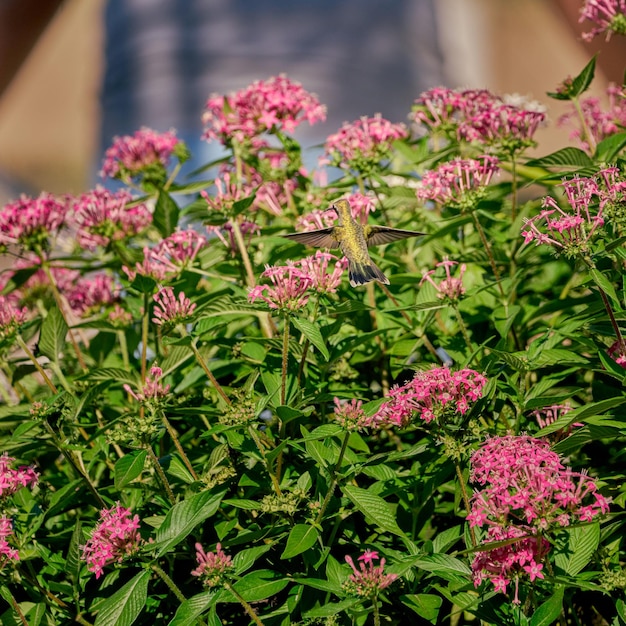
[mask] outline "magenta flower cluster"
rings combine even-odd
[[[200,543],[196,543],[196,556],[198,567],[190,573],[194,576],[200,577],[205,585],[211,588],[217,586],[223,582],[228,571],[232,569],[233,565],[232,558],[223,551],[220,543],[217,544],[215,552],[206,553]]]
[[[349,577],[342,585],[344,592],[364,598],[375,598],[379,592],[387,587],[396,580],[398,576],[392,573],[385,573],[384,569],[386,561],[384,558],[380,559],[376,551],[367,550],[358,558],[359,564],[359,568],[356,567],[351,556],[346,556],[345,559],[352,569],[353,573]],[[374,561],[379,561],[378,565]]]
[[[409,134],[405,125],[400,123],[393,123],[385,119],[378,113],[373,117],[363,117],[351,123],[344,123],[338,132],[328,137],[325,144],[326,162],[341,167],[363,167],[369,164],[374,165],[389,157],[393,141],[406,138]]]
[[[101,172],[101,177],[118,178],[132,178],[149,169],[156,167],[164,169],[168,167],[172,154],[180,150],[182,141],[176,137],[175,131],[171,130],[163,133],[159,133],[149,128],[143,127],[132,135],[127,135],[120,137],[115,137],[111,146],[106,150]]]
[[[470,369],[452,371],[445,367],[440,367],[417,373],[411,381],[401,386],[395,386],[390,390],[388,398],[371,418],[371,426],[387,425],[405,427],[412,421],[414,416],[427,423],[454,415],[465,415],[476,401],[482,397],[482,392],[487,380],[482,374]]]
[[[137,401],[141,403],[152,401],[157,401],[167,396],[170,390],[171,385],[162,383],[163,373],[162,369],[155,365],[150,368],[150,374],[145,376],[145,380],[140,390],[136,392],[127,384],[123,385],[124,390],[132,396]]]
[[[18,307],[10,298],[0,295],[0,341],[11,341],[17,334],[21,326],[26,320],[28,309],[25,307]]]
[[[353,398],[349,401],[343,401],[336,396],[334,399],[334,415],[335,419],[341,426],[347,430],[360,430],[368,426],[370,422],[370,418],[365,413],[362,407],[362,401]]]
[[[168,286],[160,289],[153,297],[155,304],[153,311],[154,316],[152,320],[156,325],[175,324],[186,322],[195,310],[196,306],[182,291],[176,296],[173,289]]]
[[[430,283],[435,289],[437,293],[437,297],[441,299],[447,299],[453,302],[458,300],[465,294],[465,288],[463,284],[463,276],[466,270],[466,265],[462,263],[459,267],[459,272],[458,276],[452,276],[452,269],[459,265],[458,262],[445,259],[441,262],[436,264],[434,269],[428,270],[423,272],[423,277],[420,282],[420,286],[426,282]],[[440,267],[444,268],[445,273],[445,277],[438,281],[434,277]]]
[[[476,585],[489,578],[498,591],[504,591],[510,580],[526,573],[531,580],[542,577],[543,561],[549,549],[549,544],[541,535],[576,522],[587,522],[609,510],[609,500],[598,492],[595,481],[584,473],[578,473],[563,465],[559,455],[551,450],[548,442],[525,435],[517,436],[510,435],[488,439],[471,457],[470,481],[480,486],[472,498],[471,513],[466,517],[471,527],[487,527],[483,541],[487,549],[477,552],[472,565]],[[520,540],[488,550],[489,543],[513,538]]]
[[[299,83],[292,81],[282,74],[265,80],[257,81],[247,87],[228,96],[220,95],[213,95],[208,99],[203,119],[205,126],[204,138],[208,140],[215,139],[227,146],[234,140],[241,143],[260,134],[274,130],[290,133],[305,120],[312,124],[326,119],[326,109],[313,94],[306,91]]]
[[[429,200],[442,205],[449,205],[464,209],[473,209],[476,201],[482,197],[493,176],[499,171],[499,162],[497,158],[485,155],[476,159],[467,159],[457,158],[440,165],[437,169],[425,172],[417,188],[416,193],[418,200],[425,201]]]
[[[88,570],[94,573],[97,579],[103,574],[105,566],[114,563],[120,563],[128,556],[135,554],[142,544],[142,539],[139,533],[140,521],[138,515],[132,515],[130,510],[117,503],[113,508],[100,510],[100,520],[94,529],[90,538],[82,548],[82,558],[86,561]]]
[[[487,146],[493,146],[509,153],[519,151],[533,144],[534,134],[545,119],[545,114],[536,103],[529,104],[513,102],[508,103],[486,90],[460,90],[438,87],[425,92],[416,100],[413,108],[412,117],[414,121],[434,131],[439,131],[460,141],[465,141]]]

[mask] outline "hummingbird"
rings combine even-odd
[[[411,237],[424,235],[425,233],[374,225],[362,225],[353,218],[348,200],[342,199],[337,201],[331,206],[337,213],[339,217],[338,224],[333,227],[300,233],[290,233],[282,236],[300,243],[314,247],[339,248],[348,260],[349,280],[352,287],[363,285],[375,280],[385,285],[389,284],[389,280],[376,264],[371,259],[368,250],[368,246],[384,244]]]

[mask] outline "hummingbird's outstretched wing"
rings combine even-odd
[[[425,235],[425,233],[381,226],[364,226],[364,235],[368,246],[380,245],[411,237]]]
[[[307,245],[314,247],[339,248],[339,243],[333,235],[333,227],[305,232],[301,232],[285,234],[281,236],[298,242]]]

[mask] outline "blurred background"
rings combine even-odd
[[[517,93],[546,104],[551,124],[537,134],[542,154],[563,146],[569,131],[556,128],[556,120],[566,106],[544,96],[565,78],[578,73],[597,49],[601,50],[592,94],[604,99],[608,81],[621,82],[625,56],[621,41],[582,43],[577,22],[581,0],[309,0],[2,0],[0,11],[0,203],[21,194],[82,192],[95,184],[102,154],[114,135],[130,133],[144,125],[160,130],[176,128],[184,139],[200,135],[203,103],[212,92],[225,93],[284,71],[327,104],[330,119],[322,126],[299,138],[306,143],[320,141],[344,122],[379,112],[392,121],[405,121],[413,99],[423,90],[435,86],[486,88],[498,94]]]

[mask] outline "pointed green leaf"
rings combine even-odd
[[[276,573],[271,570],[255,570],[243,577],[233,585],[234,589],[248,602],[254,602],[266,599],[279,593],[290,581],[286,578],[276,578]],[[220,599],[231,602],[240,602],[231,594],[226,594]]]
[[[224,493],[214,494],[207,492],[202,492],[178,503],[169,511],[165,519],[157,531],[155,543],[151,544],[151,548],[157,548],[157,555],[161,556],[180,542],[199,524],[216,513]]]
[[[614,287],[613,285],[606,276],[596,269],[591,269],[590,274],[593,280],[598,287],[607,295],[613,300],[613,303],[619,307],[620,306],[620,302]]]
[[[285,549],[281,556],[281,559],[288,559],[304,552],[313,546],[316,542],[319,536],[319,531],[313,526],[306,524],[296,524],[290,531]]]
[[[140,475],[144,467],[145,461],[147,454],[147,450],[134,451],[125,455],[116,462],[114,469],[114,484],[117,489],[122,489]]]
[[[58,362],[58,357],[63,351],[66,336],[68,331],[68,327],[60,310],[54,306],[48,313],[42,324],[40,337],[38,346],[40,353],[47,357],[54,362]]]
[[[621,396],[618,396],[593,403],[592,402],[567,412],[559,417],[556,421],[540,430],[534,437],[542,437],[567,427],[574,422],[584,421],[590,417],[600,415],[611,408],[617,406],[626,402],[626,398]]]
[[[549,167],[553,166],[564,167],[589,167],[593,165],[593,161],[583,150],[572,147],[568,147],[556,151],[546,156],[533,159],[526,164],[529,167]]]
[[[438,554],[426,555],[419,558],[414,561],[414,565],[426,571],[440,573],[446,572],[455,574],[471,575],[471,571],[469,567],[465,562],[446,554]]]
[[[436,624],[440,608],[444,600],[440,596],[432,594],[408,594],[401,596],[400,600],[421,617],[434,624]]]
[[[195,626],[198,622],[198,618],[215,603],[218,597],[216,592],[213,590],[198,594],[186,600],[179,606],[173,619],[170,621],[168,626]]]
[[[153,216],[153,223],[163,237],[167,237],[173,233],[178,223],[180,211],[177,204],[167,192],[159,190],[157,199]]]
[[[367,490],[351,485],[345,485],[342,489],[344,494],[348,497],[358,510],[372,523],[386,531],[396,535],[403,536],[404,534],[396,522],[391,506],[381,497],[372,493]]]
[[[130,626],[136,619],[144,607],[147,599],[148,582],[150,578],[150,571],[142,571],[128,582],[105,602],[101,606],[95,621],[95,626]]]
[[[593,524],[564,529],[569,535],[569,541],[565,552],[561,552],[556,555],[556,562],[557,566],[564,570],[568,575],[575,576],[588,564],[598,547],[600,540],[600,527],[598,523],[591,523]]]
[[[594,56],[587,64],[579,74],[567,84],[564,84],[562,89],[556,92],[548,92],[547,95],[553,99],[562,100],[571,100],[576,98],[586,91],[589,87],[593,79],[595,72],[596,56]]]
[[[291,321],[296,328],[304,335],[306,339],[318,349],[324,357],[326,361],[330,360],[330,355],[319,329],[316,325],[309,321],[292,316]]]
[[[559,585],[554,593],[547,601],[540,605],[533,615],[530,622],[530,626],[551,626],[559,616],[561,614],[564,594],[564,587]]]
[[[626,132],[620,132],[606,138],[597,145],[595,155],[595,160],[600,163],[613,162],[618,155],[626,146]]]

